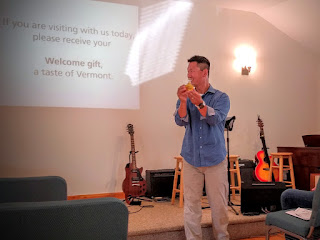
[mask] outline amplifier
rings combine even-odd
[[[254,161],[253,160],[245,159],[241,159],[243,160],[239,160],[239,166],[240,170],[241,180],[242,183],[246,183],[251,184],[254,180],[253,176],[254,174],[254,170],[256,165]],[[237,178],[235,178],[236,182],[236,186],[237,184]]]
[[[283,182],[254,182],[252,183],[245,183],[241,185],[241,213],[246,214],[256,214],[265,212],[270,211],[277,211],[281,209],[280,197],[282,193],[286,188],[285,183]]]
[[[146,177],[147,187],[146,196],[149,197],[171,197],[172,195],[173,183],[174,179],[175,171],[174,169],[162,169],[158,170],[146,170]],[[179,183],[179,178],[178,180],[178,185]]]

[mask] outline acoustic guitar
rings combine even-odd
[[[132,123],[127,125],[127,130],[130,136],[131,140],[131,149],[130,154],[131,152],[132,161],[128,163],[127,164],[125,168],[126,176],[122,184],[122,189],[125,195],[125,201],[129,204],[130,204],[134,197],[144,196],[146,192],[146,180],[143,179],[141,175],[143,168],[137,168],[136,162],[134,138],[134,132]]]
[[[270,158],[268,155],[268,153],[265,140],[264,131],[263,127],[264,127],[263,121],[261,120],[259,114],[257,122],[260,129],[260,138],[262,142],[263,148],[264,149],[260,151],[256,154],[255,159],[257,163],[257,165],[255,169],[255,178],[261,182],[268,182],[268,178],[270,170]],[[279,170],[277,169],[273,169],[273,180],[278,181],[279,181]],[[273,163],[274,166],[277,166],[277,163]]]

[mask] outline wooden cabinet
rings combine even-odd
[[[310,174],[313,173],[320,173],[320,147],[279,147],[277,148],[278,152],[292,152],[293,154],[293,159],[294,171],[296,187],[297,189],[306,190],[310,190]]]

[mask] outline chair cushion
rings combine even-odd
[[[310,221],[306,221],[290,215],[285,212],[289,211],[290,210],[280,210],[282,211],[272,212],[267,214],[266,219],[266,225],[272,225],[284,229],[288,231],[299,235],[305,237],[308,235],[310,226]]]

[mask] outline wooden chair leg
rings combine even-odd
[[[238,187],[239,195],[241,195],[241,176],[240,171],[239,162],[237,159],[236,163],[237,175],[238,186],[236,187]]]
[[[279,181],[282,182],[283,182],[283,156],[279,156]]]
[[[290,175],[291,182],[292,186],[292,189],[296,189],[295,182],[294,171],[292,159],[292,156],[289,156],[288,161],[289,161]]]
[[[172,195],[171,204],[174,204],[176,195],[177,184],[178,176],[177,167],[175,170],[174,180],[173,184]]]
[[[268,178],[268,182],[271,182],[272,181],[273,167],[274,160],[274,156],[271,156],[270,163],[269,171]]]
[[[183,205],[183,161],[182,157],[175,157],[176,161],[176,165],[174,179],[173,185],[172,194],[171,204],[173,205],[175,202],[176,194],[179,193],[179,206],[182,207]],[[178,178],[180,174],[180,184],[178,188]]]
[[[230,177],[231,185],[232,199],[235,199],[235,186],[236,188],[235,181],[235,173],[234,169],[235,170],[233,165],[234,163],[235,162],[231,162],[230,165]]]

